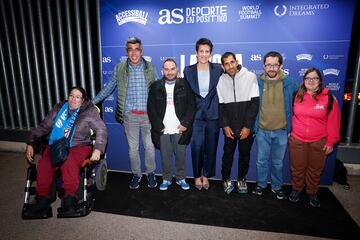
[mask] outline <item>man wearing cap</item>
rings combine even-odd
[[[116,118],[120,123],[124,125],[125,133],[127,138],[131,168],[133,175],[129,185],[129,189],[138,189],[142,176],[141,163],[139,151],[139,130],[141,133],[145,154],[145,163],[148,187],[155,188],[157,184],[154,172],[156,168],[155,157],[155,150],[151,139],[151,135],[150,131],[151,127],[147,113],[147,102],[149,86],[157,79],[155,66],[142,57],[142,45],[141,40],[135,37],[129,37],[126,42],[127,60],[117,64],[114,69],[113,77],[109,80],[104,88],[94,97],[93,101],[94,105],[103,100],[111,94],[116,87],[118,98],[117,96]]]

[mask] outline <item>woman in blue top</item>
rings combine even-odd
[[[212,63],[209,60],[211,56],[213,45],[209,39],[201,38],[196,43],[196,53],[198,61],[196,64],[185,67],[184,72],[184,77],[188,82],[195,94],[197,110],[193,127],[193,133],[190,145],[191,145],[191,150],[193,167],[193,171],[195,179],[195,187],[200,190],[203,188],[208,189],[210,185],[208,179],[209,178],[215,175],[216,156],[219,132],[218,115],[218,98],[216,88],[219,78],[223,71],[220,64]]]

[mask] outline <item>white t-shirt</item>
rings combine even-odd
[[[174,100],[174,93],[175,81],[173,82],[165,82],[165,86],[166,90],[167,98],[166,110],[165,115],[163,121],[165,128],[164,134],[175,134],[179,133],[179,131],[178,127],[180,124],[180,122],[176,115],[175,111]]]

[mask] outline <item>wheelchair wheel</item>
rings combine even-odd
[[[107,179],[107,167],[105,162],[103,161],[102,160],[99,164],[96,174],[95,179],[96,186],[99,191],[104,191],[106,189]]]

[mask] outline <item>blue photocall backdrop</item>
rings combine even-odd
[[[306,69],[310,67],[317,67],[323,72],[325,79],[324,85],[331,89],[341,107],[345,80],[355,3],[355,0],[347,0],[301,1],[297,0],[281,1],[268,1],[264,0],[254,1],[199,0],[195,1],[183,0],[135,0],[129,1],[107,0],[101,0],[102,81],[104,85],[111,78],[115,65],[126,59],[125,42],[129,36],[136,36],[142,40],[144,57],[156,65],[159,77],[162,77],[161,70],[162,62],[167,58],[173,58],[178,64],[181,75],[185,66],[196,63],[195,42],[202,37],[210,38],[214,45],[211,61],[220,63],[221,54],[227,51],[231,51],[235,53],[239,62],[258,76],[263,70],[263,56],[269,51],[276,50],[284,56],[284,71],[300,83]],[[128,155],[128,148],[123,126],[116,121],[115,114],[117,94],[116,90],[103,103],[104,118],[109,132],[109,139],[106,158],[110,170],[131,171]],[[332,184],[336,151],[329,156],[321,180],[322,184]],[[256,144],[254,143],[251,156],[250,168],[247,176],[248,180],[256,180]],[[223,135],[220,131],[219,143],[217,153],[216,178],[221,179],[221,161],[223,145]],[[290,182],[289,156],[287,152],[284,162],[284,182]],[[190,151],[190,145],[187,149],[186,171],[188,176],[193,176]],[[236,153],[232,174],[232,178],[237,179],[237,155]],[[156,152],[157,173],[161,173],[160,153]],[[140,155],[143,159],[143,150]]]

